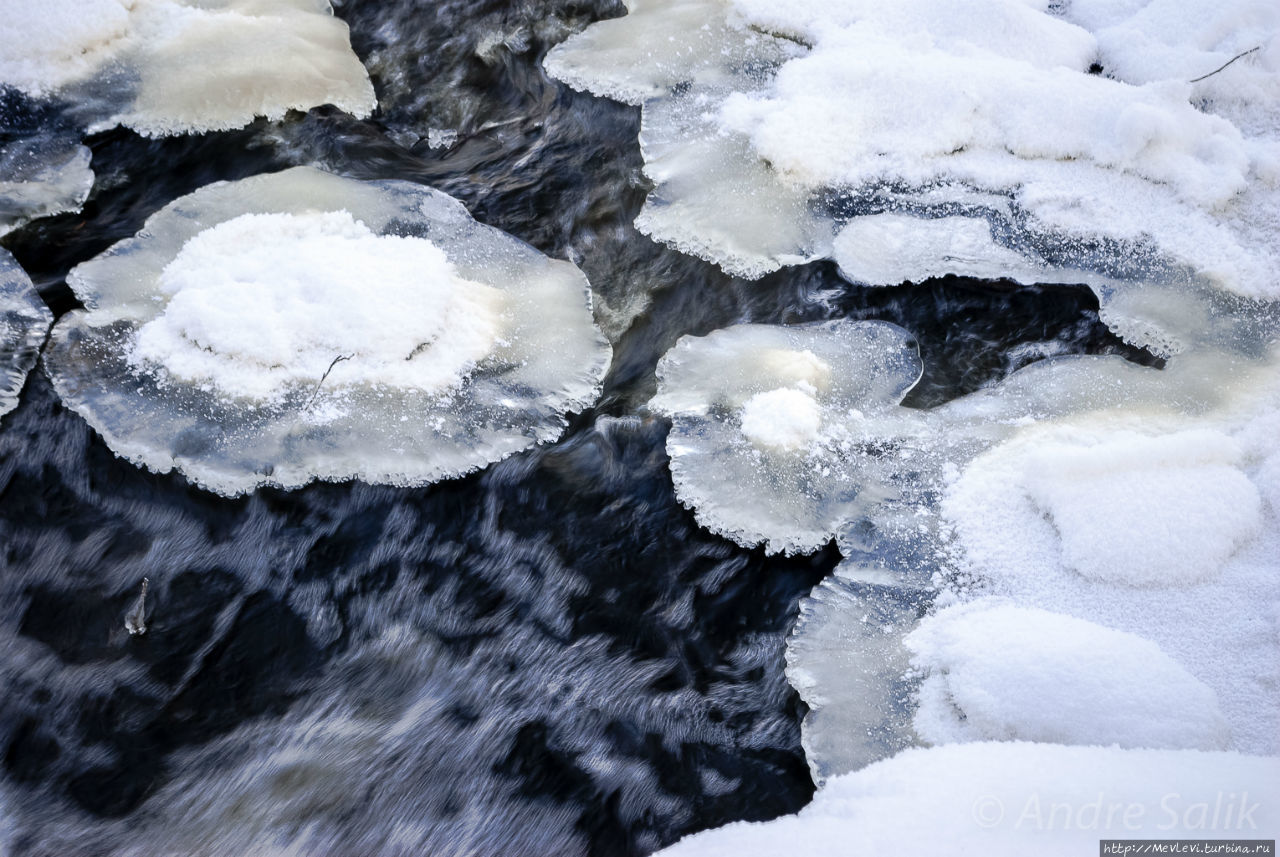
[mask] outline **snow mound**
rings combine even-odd
[[[186,382],[210,381],[224,394],[276,401],[293,385],[311,383],[331,365],[326,385],[380,384],[440,392],[456,387],[476,362],[487,355],[500,333],[501,296],[495,288],[461,279],[441,248],[420,238],[391,235],[379,236],[344,212],[243,214],[192,236],[160,274],[157,290],[167,298],[164,311],[140,328],[129,360],[137,366],[153,365]],[[352,288],[364,282],[378,284],[372,289]]]
[[[175,201],[150,218],[141,232],[73,270],[67,281],[88,309],[67,314],[56,326],[45,362],[57,390],[121,456],[160,472],[175,468],[206,488],[226,494],[246,493],[261,485],[299,486],[315,478],[417,484],[455,477],[561,434],[566,414],[593,403],[611,353],[592,321],[588,284],[581,272],[471,218],[462,205],[443,193],[405,182],[359,182],[303,167],[235,182],[215,183]]]
[[[1192,430],[1153,438],[1125,432],[1088,447],[1045,443],[1027,461],[1026,482],[1028,496],[1053,523],[1060,537],[1063,565],[1087,577],[1106,582],[1164,586],[1197,582],[1217,574],[1230,555],[1256,532],[1261,522],[1261,502],[1257,489],[1237,466],[1242,453],[1229,437],[1211,430]]]
[[[904,641],[913,654],[912,665],[924,673],[914,725],[921,738],[932,744],[990,740],[1021,740],[1051,743],[1175,749],[1226,749],[1229,735],[1213,692],[1147,639],[1046,610],[981,600],[948,608],[926,618]]]
[[[7,0],[0,29],[0,81],[37,98],[52,98],[71,104],[72,113],[93,132],[122,124],[150,137],[242,127],[257,116],[279,119],[289,110],[330,104],[359,116],[367,116],[377,103],[366,71],[351,50],[347,25],[333,16],[328,0],[29,0]]]
[[[0,415],[10,412],[17,406],[19,395],[28,373],[35,363],[53,320],[52,315],[36,292],[30,279],[10,253],[0,247]]]
[[[766,822],[740,822],[689,836],[658,854],[662,857],[751,857],[757,855],[803,854],[818,857],[884,853],[1067,857],[1097,852],[1099,839],[1273,839],[1280,830],[1280,759],[1225,752],[1081,747],[1013,742],[967,744],[908,750],[888,760],[831,780],[800,813]]]
[[[764,544],[768,552],[809,552],[832,538],[843,523],[881,500],[889,487],[878,482],[876,471],[863,467],[858,451],[868,427],[895,407],[921,374],[921,363],[908,333],[888,323],[839,321],[789,327],[743,324],[700,337],[684,337],[659,361],[658,390],[649,407],[673,419],[667,445],[678,498],[694,511],[702,525],[746,545]]]
[[[959,9],[945,0],[802,2],[646,0],[625,17],[594,25],[550,53],[546,68],[571,85],[644,106],[641,148],[654,189],[636,225],[651,236],[749,278],[814,258],[835,256],[850,278],[878,285],[948,273],[1089,283],[1102,292],[1111,280],[1202,278],[1229,292],[1257,298],[1279,295],[1280,253],[1271,239],[1280,223],[1280,132],[1273,109],[1280,95],[1280,15],[1264,0],[1233,0],[1207,13],[1192,0],[1051,4],[988,0]],[[1257,47],[1220,72],[1209,74],[1240,53]],[[861,218],[891,218],[863,228]]]

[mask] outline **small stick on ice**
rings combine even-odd
[[[144,577],[141,584],[141,590],[139,596],[132,607],[126,615],[124,621],[125,627],[129,634],[135,636],[146,633],[147,627],[145,619],[146,609],[146,596],[148,588],[148,578]]]
[[[338,363],[345,360],[349,360],[355,355],[352,354],[348,355],[339,355],[332,361],[317,383],[313,391],[304,408],[305,410],[310,408],[319,392],[321,386]]]
[[[1261,49],[1261,44],[1243,52],[1235,56],[1218,68],[1206,74],[1189,81],[1189,83],[1196,83],[1214,75],[1220,72],[1238,60]]]

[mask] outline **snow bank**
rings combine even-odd
[[[1280,760],[1234,753],[1181,750],[1136,750],[1013,742],[967,744],[905,751],[895,757],[830,781],[800,813],[763,823],[740,822],[690,836],[658,853],[664,857],[741,857],[764,855],[932,854],[1035,855],[1071,857],[1097,851],[1099,839],[1274,839],[1280,830]]]
[[[992,598],[946,608],[924,619],[905,639],[914,667],[924,674],[913,724],[918,735],[930,744],[991,740],[1021,740],[1050,743],[1179,749],[1226,749],[1229,734],[1213,693],[1151,642],[1138,636],[1047,610],[1014,606]]]
[[[139,234],[72,270],[67,281],[87,308],[59,320],[45,362],[59,394],[97,429],[117,454],[158,471],[178,468],[201,486],[231,495],[265,484],[293,487],[316,478],[418,484],[454,477],[560,434],[566,412],[580,410],[594,401],[611,353],[592,322],[587,281],[573,265],[548,258],[508,235],[474,222],[456,199],[406,182],[357,182],[305,167],[236,182],[212,184],[163,208]]]
[[[1241,381],[1227,400],[1200,416],[1105,411],[1026,428],[971,463],[948,490],[941,509],[955,530],[961,571],[983,581],[984,590],[1023,606],[1049,609],[1147,638],[1215,693],[1231,729],[1232,748],[1261,753],[1280,753],[1280,513],[1275,494],[1275,438],[1280,430],[1278,363],[1274,356]]]
[[[841,321],[791,327],[739,325],[701,337],[683,337],[658,365],[658,390],[649,407],[673,419],[667,445],[678,498],[694,511],[702,525],[746,545],[764,544],[769,552],[811,551],[832,538],[842,523],[880,501],[889,488],[858,454],[866,426],[893,410],[920,375],[921,364],[908,333],[887,323]]]
[[[361,117],[369,114],[377,102],[368,76],[351,49],[346,25],[334,17],[326,0],[6,0],[0,20],[0,81],[39,98],[54,98],[71,104],[74,114],[94,132],[122,124],[148,136],[237,128],[257,117],[280,118],[289,110],[331,104]]]
[[[572,85],[645,106],[641,146],[648,176],[658,184],[636,224],[649,235],[747,276],[834,253],[852,279],[887,285],[926,274],[1079,270],[1106,279],[1174,278],[1189,271],[1225,290],[1254,297],[1277,296],[1280,256],[1270,238],[1280,226],[1280,131],[1271,108],[1280,92],[1280,16],[1261,0],[1235,0],[1206,13],[1188,0],[1130,4],[1072,3],[1058,5],[992,0],[959,8],[942,0],[896,3],[649,0],[625,18],[597,24],[553,50],[546,68]],[[864,232],[859,219],[884,216],[909,238],[880,244],[884,224]],[[1251,46],[1260,48],[1215,75],[1193,82]],[[956,217],[991,223],[990,239]],[[958,248],[939,234],[958,229]],[[832,240],[848,228],[839,249]],[[900,248],[919,245],[906,259]]]
[[[10,253],[0,248],[0,416],[17,407],[19,395],[28,373],[35,363],[53,320],[52,315],[36,292],[30,279]]]

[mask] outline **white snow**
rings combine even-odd
[[[964,855],[1067,857],[1098,853],[1100,839],[1275,839],[1280,831],[1280,759],[1223,752],[1105,748],[1010,742],[964,744],[912,750],[830,781],[800,813],[761,823],[740,822],[692,835],[658,853],[662,857],[744,857],[800,854],[809,857],[846,857],[851,854]]]
[[[1147,638],[1214,692],[1231,729],[1232,748],[1259,753],[1280,753],[1280,510],[1275,501],[1275,438],[1280,435],[1280,390],[1274,352],[1210,411],[1189,415],[1131,410],[1093,413],[1025,428],[969,464],[947,492],[941,509],[956,531],[961,570],[983,582],[983,590],[1023,606],[1052,610]]]
[[[130,11],[136,0],[0,0],[0,81],[36,96],[47,95],[68,83],[88,76],[116,51],[128,30]]]
[[[298,381],[316,383],[333,365],[325,384],[375,383],[442,392],[461,383],[466,372],[491,350],[502,332],[500,292],[490,287],[461,279],[441,249],[424,238],[378,235],[347,212],[248,214],[227,220],[190,238],[158,277],[158,291],[168,298],[163,312],[140,328],[130,361],[157,363],[174,376],[189,381],[209,380],[226,394],[276,400]]]
[[[1280,224],[1280,128],[1273,109],[1280,92],[1280,13],[1267,0],[1233,0],[1206,10],[1190,0],[1155,0],[1149,3],[1051,3],[993,0],[958,5],[941,0],[908,0],[898,3],[738,0],[692,3],[650,0],[626,17],[597,24],[557,48],[547,68],[573,85],[643,105],[642,147],[648,176],[657,184],[636,225],[657,239],[719,263],[732,273],[750,276],[835,253],[833,236],[863,217],[910,216],[921,248],[909,261],[917,273],[948,273],[1084,269],[1098,276],[1169,276],[1183,266],[1224,290],[1253,297],[1276,296],[1280,259],[1273,237]],[[845,269],[858,281],[901,282],[901,242],[855,247],[857,231],[846,236],[837,256],[858,261]],[[936,218],[978,217],[1000,220],[1005,235],[993,242],[970,230],[958,238],[963,253],[937,235]],[[1190,82],[1254,46],[1258,49],[1201,82]],[[690,39],[719,39],[720,51],[689,48]],[[679,10],[680,33],[665,29]]]
[[[148,136],[241,127],[257,116],[279,119],[289,110],[331,104],[359,116],[368,116],[377,102],[366,71],[351,50],[347,25],[333,16],[327,0],[0,0],[0,81],[37,96],[77,102],[78,115],[88,117],[91,132],[122,124]]]
[[[1262,504],[1257,490],[1238,466],[1242,454],[1237,444],[1220,432],[1202,429],[1150,437],[1124,431],[1088,446],[1043,442],[1026,463],[1025,486],[1029,497],[1054,526],[1060,539],[1063,565],[1089,578],[1114,583],[1160,586],[1194,583],[1216,576],[1229,556],[1259,530]]]
[[[1151,642],[1136,635],[1043,609],[1020,607],[994,599],[981,599],[944,609],[924,619],[903,641],[912,654],[912,666],[924,674],[914,724],[917,735],[930,744],[991,740],[1020,740],[1050,743],[1177,749],[1226,749],[1230,737],[1213,692]]]
[[[741,412],[741,426],[743,434],[754,444],[762,448],[790,452],[806,449],[820,436],[821,420],[820,406],[811,394],[803,390],[792,388],[779,388],[755,394],[744,403]]]

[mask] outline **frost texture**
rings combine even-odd
[[[88,310],[70,313],[57,324],[45,362],[61,396],[97,429],[117,454],[161,472],[175,467],[204,487],[229,495],[262,485],[299,486],[315,478],[417,485],[459,475],[561,434],[565,412],[582,410],[594,401],[611,352],[592,322],[588,284],[581,272],[471,218],[462,205],[443,193],[405,182],[358,182],[304,167],[236,182],[212,184],[172,203],[150,218],[141,232],[73,270],[68,281]]]
[[[17,406],[19,395],[28,373],[35,363],[53,320],[52,315],[36,292],[30,279],[9,253],[0,248],[0,378],[0,415],[7,414]]]
[[[328,0],[40,0],[10,0],[5,4],[0,41],[0,81],[33,96],[69,103],[72,114],[93,132],[122,124],[148,136],[237,128],[257,117],[280,118],[290,109],[305,109],[328,103],[359,116],[367,116],[376,104],[373,89],[365,71],[351,49],[346,25],[333,16]]]
[[[1087,281],[1101,291],[1109,279],[1202,277],[1224,290],[1253,297],[1276,296],[1280,257],[1271,238],[1280,224],[1280,129],[1273,116],[1280,89],[1280,12],[1264,0],[1235,0],[1206,11],[1187,0],[1123,4],[1088,2],[1051,4],[993,0],[959,7],[941,0],[896,3],[747,0],[648,0],[623,18],[599,23],[557,47],[546,60],[548,71],[571,85],[644,106],[641,145],[648,175],[657,185],[636,224],[654,238],[713,261],[732,273],[754,277],[784,265],[834,255],[851,278],[879,285],[947,272],[995,276],[1041,271],[1040,281]],[[1261,48],[1216,75],[1191,83],[1252,46]],[[896,236],[860,220],[890,216]],[[948,218],[954,241],[940,240],[937,218]]]
[[[888,489],[862,463],[860,452],[866,429],[892,410],[919,377],[922,368],[913,342],[907,332],[887,323],[839,321],[786,328],[763,325],[740,325],[699,337],[683,337],[658,365],[658,392],[649,407],[673,418],[667,444],[677,494],[704,526],[749,547],[763,543],[769,552],[810,552],[831,539],[842,524],[882,499]]]
[[[812,803],[796,814],[761,823],[740,822],[692,835],[657,854],[663,857],[773,857],[784,853],[820,857],[881,853],[1067,857],[1097,850],[1099,838],[1169,839],[1204,838],[1218,808],[1217,832],[1208,837],[1271,836],[1280,826],[1276,783],[1280,782],[1280,760],[1223,752],[1078,747],[1021,742],[989,742],[911,750],[857,772],[836,778],[818,791]]]

